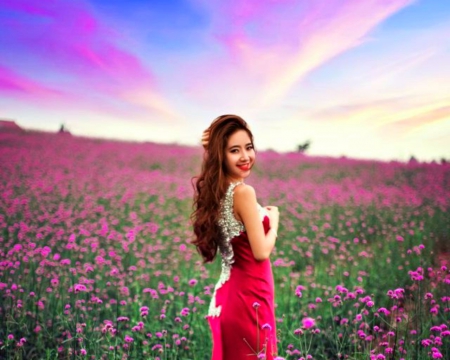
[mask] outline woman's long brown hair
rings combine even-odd
[[[192,183],[194,190],[193,212],[191,216],[195,238],[192,243],[196,246],[197,250],[203,258],[205,263],[213,261],[217,253],[218,246],[222,240],[222,236],[221,231],[217,223],[219,216],[221,201],[224,196],[228,186],[225,159],[225,152],[229,137],[239,130],[245,130],[248,134],[253,145],[253,136],[246,122],[240,117],[236,115],[222,115],[215,119],[207,130],[208,134],[207,139],[204,143],[205,151],[200,175],[192,178]]]

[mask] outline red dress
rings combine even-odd
[[[275,317],[274,306],[274,285],[270,259],[258,261],[254,258],[244,226],[233,216],[233,199],[234,189],[239,183],[231,183],[222,202],[221,213],[219,224],[223,234],[224,244],[218,248],[222,258],[222,272],[213,294],[207,318],[211,329],[213,342],[212,360],[224,360],[275,359],[277,350]],[[270,222],[265,209],[258,205],[265,234],[270,230]]]

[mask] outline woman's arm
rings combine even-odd
[[[275,244],[277,229],[274,228],[265,235],[264,230],[257,206],[257,202],[255,190],[251,186],[243,184],[236,187],[234,191],[234,209],[241,220],[244,224],[248,237],[254,258],[261,261],[269,258],[271,252]]]

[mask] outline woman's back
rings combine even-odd
[[[219,223],[223,236],[222,245],[218,248],[222,258],[222,274],[216,286],[210,306],[208,317],[212,332],[214,345],[213,352],[213,360],[226,359],[250,359],[260,354],[265,354],[267,359],[272,359],[276,352],[276,333],[274,309],[274,288],[271,264],[269,258],[262,261],[255,260],[244,225],[234,217],[233,198],[234,190],[240,183],[230,183],[222,202]],[[270,230],[270,222],[265,210],[258,203],[258,209],[265,234]]]

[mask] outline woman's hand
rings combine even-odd
[[[278,232],[279,218],[279,212],[278,207],[274,206],[265,206],[266,211],[267,210],[270,221],[270,227],[276,232]]]

